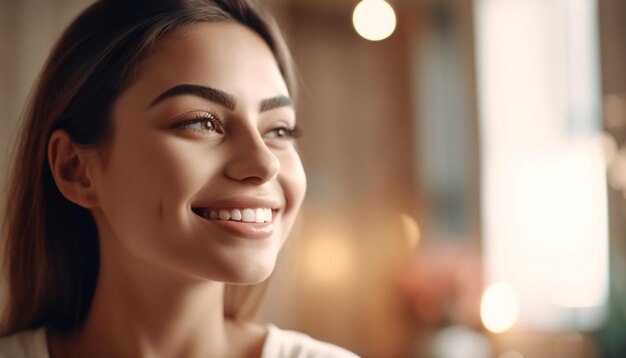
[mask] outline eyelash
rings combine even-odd
[[[292,128],[290,128],[284,126],[272,129],[269,133],[274,132],[278,134],[276,136],[271,138],[295,139],[299,138],[301,135],[301,130],[296,126]],[[278,135],[279,131],[283,131],[284,135]]]
[[[179,121],[181,122],[176,123],[175,128],[188,128],[197,131],[215,131],[216,133],[223,134],[224,132],[223,128],[224,128],[223,122],[220,120],[218,116],[212,113],[196,113],[192,118]],[[211,123],[212,128],[204,128],[200,129],[196,128],[191,128],[191,125],[197,124],[200,123]]]
[[[179,121],[175,126],[175,128],[188,128],[193,130],[202,132],[207,131],[214,131],[220,134],[224,134],[224,124],[218,116],[212,113],[196,113],[192,118]],[[298,126],[291,128],[283,126],[272,129],[269,133],[275,132],[276,135],[269,138],[288,139],[296,139],[300,137],[302,133]],[[199,129],[190,127],[192,125],[206,122],[211,124],[213,128],[205,128]],[[279,135],[280,132],[284,133]]]

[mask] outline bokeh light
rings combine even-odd
[[[305,273],[310,282],[319,286],[326,286],[346,282],[353,274],[355,262],[353,253],[346,240],[339,235],[324,234],[319,236],[309,244],[306,250],[304,258],[304,265]]]
[[[418,225],[415,219],[411,216],[407,214],[401,214],[400,219],[402,223],[402,226],[407,244],[410,249],[414,249],[418,246],[420,239],[420,230]]]
[[[390,4],[382,0],[362,0],[355,8],[353,14],[353,24],[357,33],[364,38],[371,41],[379,41],[388,37],[394,32],[396,25],[396,18],[395,13]]]
[[[483,296],[481,303],[481,319],[485,327],[490,331],[494,333],[501,333],[510,329],[515,323],[518,317],[520,304],[518,295],[516,291],[511,285],[504,283],[495,283],[487,288]]]

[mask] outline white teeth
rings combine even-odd
[[[235,221],[253,222],[257,223],[272,222],[273,213],[271,208],[245,208],[243,209],[223,209],[203,210],[200,215],[205,218],[213,220],[219,220],[226,221],[230,220]]]
[[[254,222],[255,217],[254,212],[252,209],[243,209],[242,214],[242,220],[245,222]]]
[[[232,209],[234,210],[230,212],[230,216],[231,220],[233,220],[237,221],[241,220],[241,210],[237,209]]]
[[[254,210],[254,221],[258,223],[263,223],[265,220],[265,209],[259,208],[258,208]]]
[[[227,210],[221,209],[223,210],[219,210],[219,219],[222,220],[229,220],[231,217],[231,215],[229,211]]]

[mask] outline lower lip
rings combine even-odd
[[[213,220],[198,216],[203,220],[212,224],[239,237],[255,240],[260,240],[269,238],[273,234],[274,230],[273,224],[270,222],[261,223],[226,220]]]

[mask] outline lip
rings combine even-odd
[[[265,223],[251,223],[238,221],[212,220],[197,216],[202,220],[203,220],[209,224],[228,232],[238,237],[254,240],[262,240],[271,237],[274,232],[274,226],[271,222]]]
[[[192,211],[198,218],[211,225],[238,237],[254,240],[261,240],[269,238],[274,232],[274,228],[273,221],[262,223],[213,219],[206,218],[198,214],[194,209],[247,208],[270,208],[274,213],[273,218],[276,219],[276,212],[280,210],[281,206],[281,202],[272,197],[266,196],[235,196],[216,200],[204,202],[199,202],[192,204]]]

